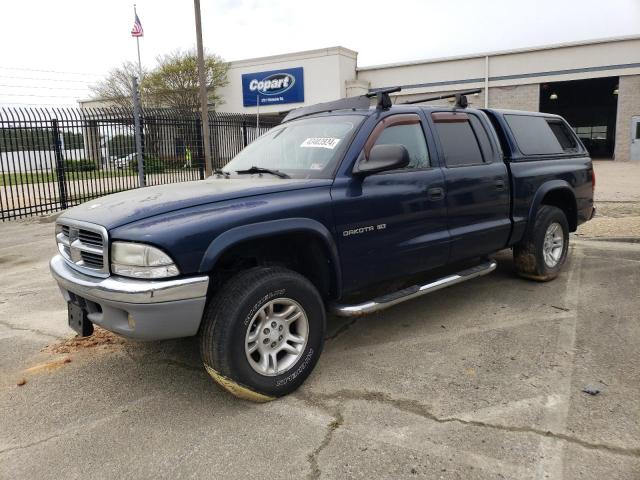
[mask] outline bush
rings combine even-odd
[[[157,157],[153,155],[144,155],[144,171],[146,174],[157,173],[163,173],[165,170],[165,164]],[[138,168],[138,164],[137,159],[133,159],[129,165],[131,170],[137,172]]]
[[[64,160],[64,170],[67,172],[82,172],[93,171],[97,169],[96,163],[90,160],[84,159],[77,160]]]

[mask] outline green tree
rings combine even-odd
[[[168,107],[193,111],[198,110],[200,106],[197,56],[195,50],[185,51],[178,50],[173,53],[157,57],[157,67],[146,75],[142,83],[142,90],[145,102],[153,106]],[[217,55],[206,53],[205,58],[205,68],[206,84],[209,103],[217,104],[221,102],[221,98],[217,92],[219,88],[228,84],[227,75],[230,66]]]

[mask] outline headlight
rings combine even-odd
[[[170,257],[160,250],[151,246],[137,243],[121,242],[113,242],[111,249],[111,268],[113,273],[116,274],[129,277],[151,279],[171,277],[179,275],[180,272]]]

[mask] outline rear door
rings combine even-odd
[[[467,259],[496,251],[505,247],[508,241],[511,229],[510,210],[510,189],[508,171],[496,142],[489,136],[488,121],[475,112],[432,112],[431,117],[444,163],[443,171],[445,180],[448,226],[450,234],[450,262]]]
[[[360,153],[358,161],[366,161],[368,153],[374,145],[391,144],[401,144],[407,148],[411,160],[408,167],[360,177],[337,178],[332,189],[333,208],[341,259],[344,286],[346,290],[352,290],[387,279],[405,276],[409,274],[443,265],[448,259],[448,237],[444,191],[444,178],[432,145],[428,147],[422,118],[415,113],[389,115],[377,123]]]

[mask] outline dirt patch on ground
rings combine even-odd
[[[583,238],[596,237],[621,238],[640,238],[640,202],[596,202],[597,212],[596,216],[590,221],[580,226],[576,235]]]
[[[89,337],[81,337],[77,336],[69,339],[62,342],[46,346],[42,351],[46,353],[61,354],[71,353],[87,349],[95,348],[108,349],[112,349],[121,348],[127,340],[108,331],[96,326],[93,335]]]

